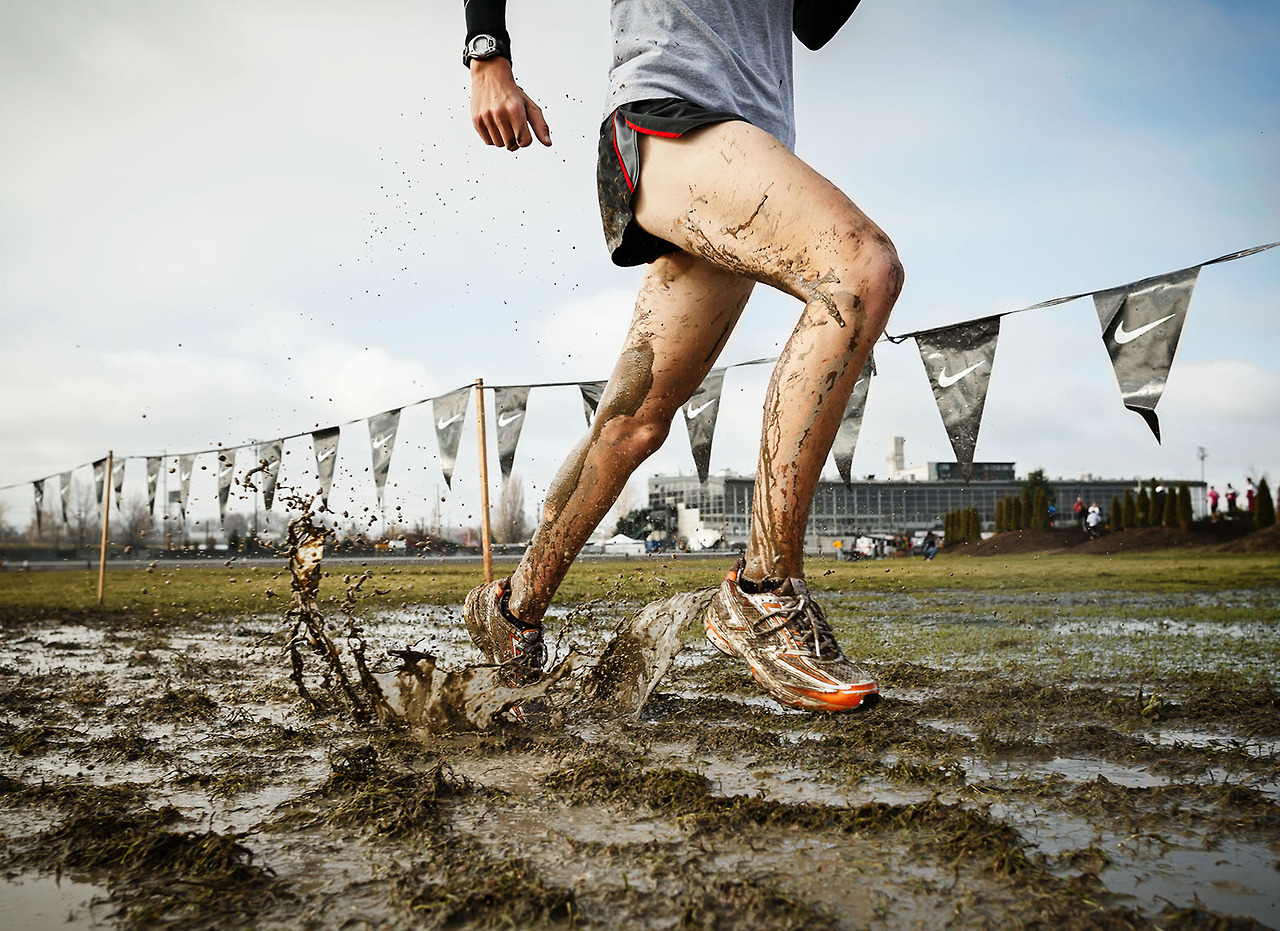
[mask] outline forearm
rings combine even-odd
[[[821,48],[842,28],[861,0],[795,0],[793,19],[793,33],[809,49],[816,50]],[[474,4],[480,0],[470,0]]]

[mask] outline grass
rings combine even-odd
[[[853,563],[811,559],[806,569],[811,589],[820,592],[909,593],[986,591],[1048,595],[1078,591],[1211,592],[1273,588],[1280,577],[1280,554],[1227,554],[1181,551],[1125,554],[987,557],[943,556],[934,561],[898,559]],[[0,608],[38,609],[47,612],[129,611],[150,613],[157,619],[190,619],[193,615],[238,616],[283,612],[290,599],[289,577],[282,560],[280,565],[193,566],[145,568],[108,568],[104,608],[96,606],[97,571],[0,572]],[[557,596],[558,603],[569,604],[605,596],[639,602],[718,583],[733,560],[727,553],[723,559],[668,557],[657,559],[580,562],[574,566]],[[358,594],[363,608],[390,608],[419,603],[458,604],[483,577],[478,564],[427,563],[368,567],[374,578]],[[360,573],[352,567],[335,566],[326,572],[320,588],[321,605],[335,609]],[[499,575],[511,569],[510,561],[497,565]]]

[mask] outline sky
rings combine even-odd
[[[517,80],[545,110],[555,144],[514,153],[481,145],[470,126],[461,3],[441,0],[117,0],[0,0],[0,397],[0,510],[12,526],[30,520],[33,481],[114,454],[128,458],[125,498],[143,493],[143,456],[208,450],[344,424],[332,506],[362,515],[375,501],[365,417],[404,406],[385,496],[389,515],[478,524],[479,490],[473,406],[451,489],[443,481],[428,405],[411,405],[481,379],[494,386],[607,378],[644,270],[614,268],[604,248],[592,179],[608,62],[608,7],[588,0],[509,4]],[[865,0],[845,29],[818,54],[796,47],[798,154],[844,190],[896,243],[907,279],[888,332],[911,332],[1138,280],[1280,238],[1280,6],[1266,1]],[[1200,478],[1220,485],[1278,472],[1280,456],[1280,249],[1202,270],[1161,405],[1162,445],[1121,402],[1090,299],[1004,319],[976,456],[1063,476]],[[889,438],[903,435],[908,464],[954,459],[915,345],[881,343],[853,472],[885,476]],[[515,465],[531,512],[585,424],[576,388],[534,389]],[[767,366],[728,371],[710,468],[753,474]],[[776,355],[801,309],[793,299],[759,288],[721,358],[721,365]],[[677,422],[666,445],[635,474],[623,504],[642,505],[648,475],[693,470],[685,429]],[[281,483],[314,488],[310,442],[288,441]],[[202,457],[192,488],[192,513],[216,513],[213,456]]]

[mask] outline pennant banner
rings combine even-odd
[[[181,519],[185,522],[190,485],[195,459],[195,455],[181,455],[179,459],[179,506]]]
[[[378,508],[383,511],[384,491],[399,421],[401,409],[394,409],[370,417],[367,422],[370,436],[372,465],[376,487]]]
[[[336,458],[340,434],[340,427],[332,427],[313,432],[312,437],[320,486],[320,493],[323,506],[327,507],[336,463]]]
[[[64,525],[69,524],[69,501],[71,489],[72,471],[62,472],[60,479],[60,492],[62,519]]]
[[[100,510],[102,506],[105,480],[106,457],[93,462],[93,467],[96,495],[96,500]]]
[[[719,368],[710,372],[683,408],[691,449],[700,481],[705,483],[708,477],[711,449],[725,369]]]
[[[1110,356],[1125,406],[1142,417],[1158,441],[1162,437],[1155,408],[1162,395],[1178,344],[1199,270],[1196,267],[1094,294],[1103,340]]]
[[[588,427],[592,423],[607,382],[602,380],[582,383],[578,384],[584,404],[584,412]]]
[[[262,443],[257,446],[258,467],[263,469],[264,478],[262,485],[262,491],[265,510],[270,511],[273,503],[282,456],[283,446],[283,440],[276,440]]]
[[[220,521],[225,522],[225,512],[234,475],[236,453],[236,449],[229,449],[218,453],[217,480]]]
[[[436,398],[432,400],[432,414],[435,427],[442,469],[447,486],[451,488],[451,481],[464,423],[465,415],[472,388],[468,386]]]
[[[876,374],[874,356],[874,352],[870,352],[845,408],[832,448],[832,452],[839,474],[847,487],[851,487],[851,464],[860,431],[862,419],[871,379]]]
[[[971,480],[974,454],[1000,328],[1000,317],[994,316],[960,325],[923,332],[915,336],[931,385],[932,389],[962,475],[966,482]]]
[[[126,459],[122,457],[118,460],[113,460],[112,469],[112,486],[115,497],[115,505],[118,513],[122,511],[122,496],[125,473]]]
[[[496,423],[496,435],[501,472],[504,482],[509,479],[513,467],[514,457],[524,421],[530,389],[529,387],[500,387],[495,389]]]
[[[37,533],[42,533],[42,520],[43,510],[44,488],[45,480],[41,479],[33,482],[34,489],[35,509],[35,515],[37,527]]]
[[[154,509],[157,486],[161,467],[161,459],[158,457],[147,457],[146,462],[148,501],[148,511],[154,516]]]

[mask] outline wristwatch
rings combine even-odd
[[[476,35],[465,43],[463,55],[463,65],[469,67],[471,60],[486,60],[497,57],[511,58],[509,44],[491,35],[482,33]]]

